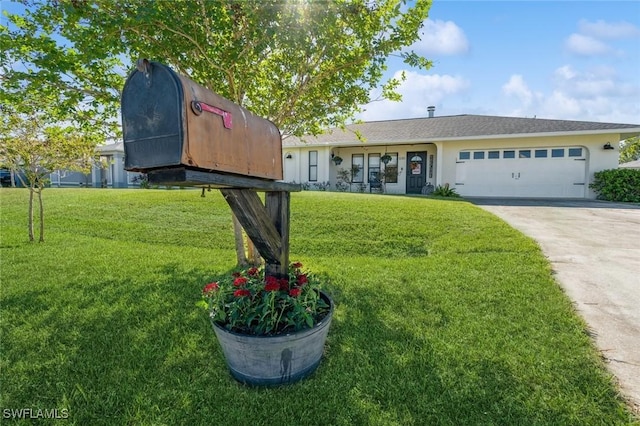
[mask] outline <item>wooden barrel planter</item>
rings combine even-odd
[[[328,314],[312,328],[281,335],[269,336],[259,336],[243,334],[232,332],[217,324],[212,321],[213,328],[224,354],[227,365],[232,376],[239,382],[253,386],[274,386],[293,383],[307,377],[315,371],[320,363],[331,322],[334,306],[329,296],[321,292],[320,296],[330,307]]]

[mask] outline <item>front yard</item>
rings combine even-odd
[[[45,244],[27,243],[27,190],[1,188],[0,407],[6,420],[9,409],[66,410],[65,424],[383,425],[542,424],[635,424],[571,304],[555,282],[548,264],[536,244],[491,215],[467,202],[382,195],[312,192],[292,193],[290,259],[325,277],[336,308],[323,360],[315,375],[299,383],[282,388],[258,389],[238,385],[229,375],[205,311],[197,305],[203,285],[214,276],[233,269],[235,258],[230,209],[217,190],[203,198],[194,190],[46,189],[44,195],[47,223]]]

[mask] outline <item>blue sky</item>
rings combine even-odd
[[[470,1],[434,0],[422,33],[422,40],[412,48],[434,62],[430,70],[411,70],[398,60],[390,61],[389,76],[404,69],[407,73],[407,79],[400,88],[404,101],[400,103],[380,101],[369,104],[359,118],[367,121],[428,116],[427,106],[436,105],[436,115],[478,114],[640,124],[640,1]]]

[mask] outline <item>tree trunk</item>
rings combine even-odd
[[[250,266],[259,266],[262,262],[261,255],[249,237],[244,234],[242,226],[234,214],[232,212],[234,231],[235,245],[237,260],[237,266],[243,268]]]
[[[37,192],[38,196],[39,205],[40,213],[40,225],[39,242],[44,242],[44,213],[42,197],[42,192],[43,188],[41,186]]]
[[[34,234],[33,213],[33,200],[34,190],[33,186],[29,186],[29,201],[28,220],[29,236],[29,240],[30,242],[34,241]]]
[[[232,212],[233,225],[234,231],[235,245],[237,260],[237,266],[243,268],[249,265],[249,262],[246,256],[244,244],[243,231],[242,227],[236,216]]]
[[[247,235],[246,239],[246,243],[248,255],[248,259],[252,266],[259,266],[262,262],[260,254],[251,240]]]

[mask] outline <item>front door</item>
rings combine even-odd
[[[407,164],[406,168],[407,172],[406,189],[406,194],[420,194],[426,183],[426,170],[427,166],[426,161],[426,152],[409,152],[407,155]]]

